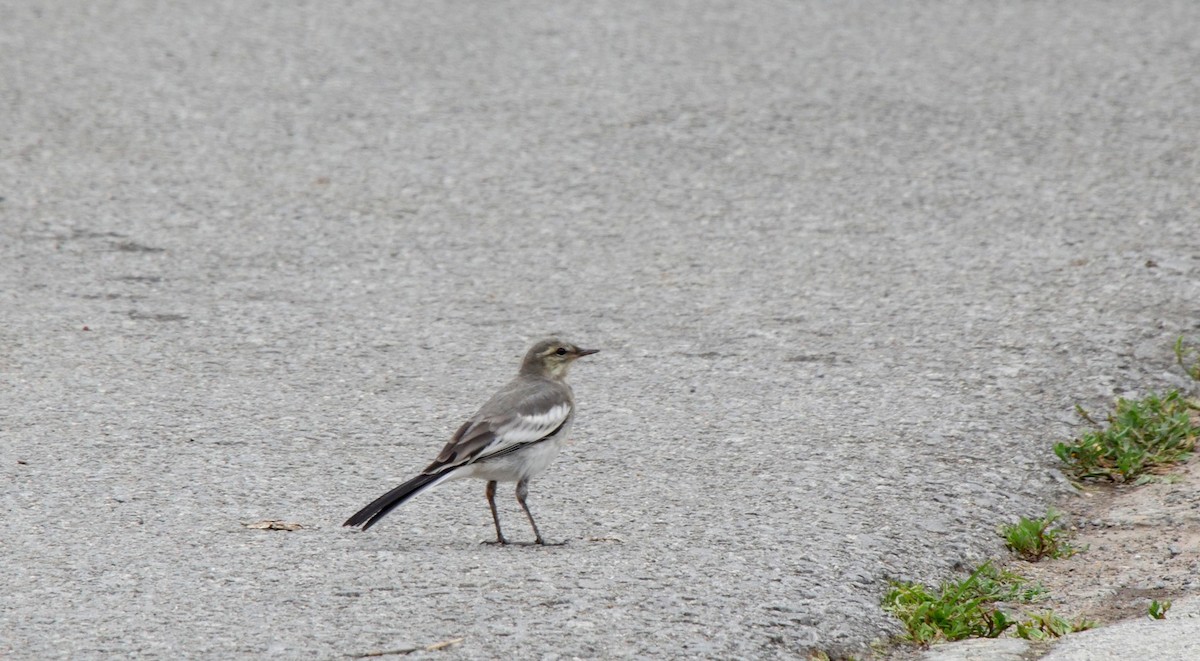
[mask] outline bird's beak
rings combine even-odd
[[[598,349],[579,349],[576,353],[576,358],[581,357],[593,354],[600,352]]]

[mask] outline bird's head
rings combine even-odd
[[[599,352],[594,349],[582,349],[572,343],[554,338],[537,342],[527,353],[522,363],[521,372],[554,378],[561,378],[565,376],[571,364],[578,358]]]

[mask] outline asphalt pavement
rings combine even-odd
[[[1185,0],[1141,3],[655,2],[0,2],[0,608],[0,658],[328,658],[416,649],[408,658],[805,657],[811,650],[858,655],[900,630],[878,605],[890,579],[936,581],[1002,552],[997,525],[1043,512],[1066,491],[1050,445],[1079,431],[1074,404],[1101,411],[1116,396],[1182,384],[1170,347],[1179,334],[1200,337],[1200,4]],[[480,545],[494,534],[481,483],[459,482],[419,496],[365,534],[340,527],[346,516],[427,464],[459,424],[511,375],[529,343],[552,332],[601,351],[571,372],[579,409],[573,444],[531,489],[530,504],[551,547]],[[507,488],[500,511],[517,541],[530,540]],[[300,524],[294,532],[246,527],[267,519]]]

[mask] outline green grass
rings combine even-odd
[[[1001,602],[1027,604],[1037,602],[1047,597],[1047,592],[1041,584],[1031,583],[1028,579],[1013,572],[997,568],[989,562],[982,564],[974,573],[975,579],[975,594],[991,602]]]
[[[894,581],[883,601],[884,609],[899,618],[907,628],[906,638],[915,643],[925,645],[939,640],[952,641],[976,637],[995,638],[1019,622],[996,606],[996,602],[1011,602],[1028,603],[1044,597],[1045,591],[1039,586],[1030,586],[1027,580],[1015,574],[997,569],[989,562],[982,565],[964,580],[943,582],[937,590],[931,590],[919,584]]]
[[[1182,335],[1176,341],[1174,347],[1174,352],[1178,363],[1193,380],[1200,381],[1200,349],[1194,345],[1186,344]]]
[[[1152,600],[1148,609],[1148,614],[1150,618],[1160,620],[1165,618],[1167,613],[1171,607],[1171,602],[1169,601],[1160,602],[1156,600]]]
[[[1078,479],[1105,479],[1115,482],[1146,481],[1153,472],[1187,460],[1194,449],[1200,432],[1200,427],[1190,414],[1198,407],[1184,398],[1178,391],[1173,390],[1162,396],[1153,393],[1140,400],[1118,399],[1115,410],[1107,419],[1107,429],[1098,427],[1069,443],[1058,443],[1053,450]],[[1094,424],[1094,420],[1084,411],[1077,408],[1083,417]]]
[[[1048,610],[1044,612],[1032,615],[1031,617],[1016,624],[1016,637],[1037,641],[1055,638],[1071,633],[1090,629],[1096,626],[1096,622],[1080,618],[1074,621],[1069,621]]]
[[[995,638],[1005,634],[1031,640],[1044,640],[1095,627],[1095,623],[1084,619],[1069,621],[1049,610],[1022,618],[1002,610],[998,605],[1031,604],[1046,597],[1045,589],[1014,573],[999,569],[987,561],[963,580],[943,582],[936,591],[915,583],[893,582],[883,601],[884,609],[899,618],[907,629],[906,639],[921,645],[942,641],[954,641],[969,638]]]
[[[1066,539],[1068,533],[1056,525],[1061,514],[1051,508],[1043,518],[1035,519],[1022,518],[1018,523],[1002,527],[1002,531],[1007,547],[1022,559],[1031,562],[1037,562],[1044,558],[1064,558],[1073,556],[1077,551]]]

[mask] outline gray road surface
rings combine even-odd
[[[1190,0],[1139,3],[595,2],[5,2],[0,7],[0,658],[328,658],[463,639],[436,658],[803,656],[809,648],[851,653],[898,630],[877,605],[889,577],[933,581],[1001,550],[996,524],[1041,511],[1064,490],[1049,445],[1077,430],[1073,404],[1103,409],[1114,395],[1177,383],[1169,348],[1178,333],[1200,334],[1200,7]],[[344,517],[427,463],[458,424],[513,372],[527,343],[551,331],[605,351],[576,366],[577,442],[532,489],[531,504],[554,548],[480,546],[493,533],[481,483],[454,483],[409,504],[366,534],[340,528]],[[501,513],[517,539],[529,536],[506,489]],[[295,533],[245,529],[263,518],[301,523]]]

